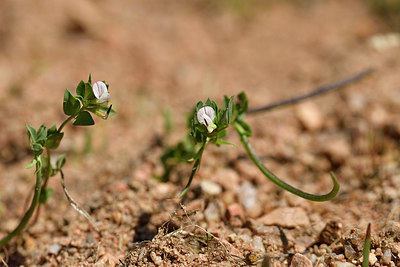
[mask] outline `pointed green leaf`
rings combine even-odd
[[[31,147],[36,157],[37,156],[38,156],[42,154],[43,150],[43,146],[37,143],[33,143]]]
[[[53,190],[50,188],[43,188],[40,194],[39,201],[40,204],[45,204],[52,194]]]
[[[26,126],[28,130],[28,135],[32,140],[33,141],[37,140],[36,139],[36,131],[33,127],[28,124],[26,124]]]
[[[54,149],[58,148],[59,145],[63,137],[64,133],[60,133],[56,132],[54,133],[52,133],[47,136],[47,140],[46,141],[45,146],[50,149]]]
[[[66,161],[66,157],[65,154],[62,154],[58,156],[57,159],[56,163],[56,167],[58,170],[62,169],[62,168],[64,165]]]
[[[31,168],[35,165],[37,161],[35,157],[30,163],[25,166],[26,169],[30,169]]]
[[[63,110],[66,115],[71,116],[75,115],[79,112],[80,108],[80,104],[79,100],[72,95],[69,91],[70,90],[66,89],[64,95],[63,106]]]
[[[252,134],[252,132],[250,126],[245,122],[241,120],[238,120],[237,123],[241,126],[238,129],[240,135],[251,136]]]
[[[90,83],[86,83],[85,85],[85,89],[84,100],[87,101],[93,100],[96,99],[95,95],[94,95],[92,87]]]
[[[56,125],[51,126],[49,129],[48,127],[47,134],[48,135],[49,135],[53,133],[57,132],[57,128]]]
[[[77,98],[79,95],[80,97],[84,98],[85,92],[85,84],[83,80],[81,80],[76,89]]]
[[[216,144],[217,145],[231,145],[236,146],[236,144],[220,139],[217,139]]]
[[[38,142],[44,140],[46,140],[47,136],[47,131],[45,126],[43,125],[41,125],[37,131],[36,136],[36,137],[35,141]]]
[[[85,111],[84,111],[80,113],[79,114],[73,121],[73,125],[80,126],[87,126],[94,125],[95,123],[89,112]]]

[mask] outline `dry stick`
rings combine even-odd
[[[69,193],[66,188],[64,180],[64,175],[61,169],[60,168],[61,180],[61,184],[64,192],[69,202],[72,207],[86,218],[90,223],[94,229],[98,232],[99,232],[99,230],[96,225],[96,223],[92,217],[80,206],[80,204],[75,201]]]
[[[8,267],[8,265],[5,260],[4,260],[2,256],[0,256],[0,259],[2,263],[5,267]]]
[[[248,114],[260,112],[265,111],[284,106],[296,103],[318,95],[326,93],[340,88],[350,84],[363,78],[375,70],[372,68],[368,68],[356,74],[350,76],[344,79],[325,86],[318,87],[309,93],[295,97],[276,102],[262,107],[247,110]]]

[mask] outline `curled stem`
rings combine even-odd
[[[340,186],[334,174],[330,173],[332,180],[334,185],[332,189],[329,193],[322,195],[318,195],[307,193],[296,188],[286,183],[280,179],[265,167],[260,160],[250,144],[246,135],[241,133],[240,125],[236,122],[234,125],[240,137],[241,142],[245,148],[248,154],[252,160],[260,170],[267,178],[280,187],[298,196],[308,200],[320,202],[327,201],[335,197],[339,190]]]
[[[369,68],[360,72],[347,77],[341,80],[335,82],[328,85],[319,87],[315,89],[309,93],[295,97],[276,102],[262,107],[247,110],[248,114],[260,112],[265,111],[284,106],[297,103],[315,96],[323,94],[340,88],[346,86],[363,78],[374,71],[374,68]]]
[[[31,204],[29,208],[26,212],[24,216],[16,228],[10,233],[6,236],[0,240],[0,247],[7,243],[13,238],[21,232],[25,227],[29,221],[34,212],[36,207],[38,204],[42,186],[42,179],[41,164],[40,157],[37,158],[36,169],[36,184],[33,198]]]

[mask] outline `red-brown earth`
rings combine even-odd
[[[0,6],[0,231],[2,237],[16,226],[26,209],[35,180],[32,169],[23,169],[33,156],[27,143],[25,123],[35,126],[59,124],[66,118],[62,111],[62,100],[65,87],[74,91],[77,84],[91,73],[94,80],[106,80],[110,85],[111,102],[118,113],[106,121],[96,118],[96,125],[88,128],[66,127],[63,143],[55,153],[66,153],[65,178],[70,194],[91,214],[99,229],[98,233],[70,206],[63,193],[58,175],[48,183],[54,191],[35,224],[0,250],[0,266],[221,266],[235,266],[255,264],[266,266],[309,266],[361,266],[363,241],[368,222],[373,226],[370,262],[373,266],[400,266],[400,170],[399,166],[400,110],[400,47],[398,37],[389,44],[381,34],[396,33],[361,0],[337,1],[287,1],[262,3],[258,1],[48,1],[33,2],[2,0]],[[316,204],[283,191],[266,179],[250,161],[233,130],[228,131],[227,140],[239,145],[207,148],[199,171],[188,194],[181,200],[176,198],[190,174],[191,164],[183,165],[173,172],[169,182],[161,183],[152,177],[162,172],[159,156],[165,146],[174,144],[186,135],[185,116],[199,100],[213,99],[220,103],[224,95],[235,95],[242,91],[247,92],[251,108],[307,92],[320,85],[328,84],[368,67],[376,68],[372,75],[344,89],[292,106],[260,114],[249,115],[246,119],[253,129],[252,143],[265,164],[285,181],[308,192],[325,193],[330,190],[329,172],[333,170],[342,186],[338,196],[330,201]],[[171,110],[174,127],[169,134],[165,130],[163,113]]]

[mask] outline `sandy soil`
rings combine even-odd
[[[56,152],[68,154],[64,169],[68,190],[96,220],[100,232],[94,231],[84,217],[71,208],[63,193],[58,175],[48,185],[54,189],[53,196],[41,210],[38,222],[0,251],[0,266],[243,266],[254,264],[266,266],[356,266],[361,264],[361,252],[367,224],[372,223],[372,250],[370,262],[374,266],[400,266],[400,170],[399,166],[400,110],[400,46],[373,46],[370,39],[393,31],[372,13],[364,1],[289,1],[268,3],[233,1],[123,1],[44,1],[32,3],[3,0],[0,5],[0,237],[12,230],[24,212],[35,181],[33,172],[23,168],[32,157],[26,139],[25,122],[34,126],[60,124],[63,120],[62,99],[65,88],[73,89],[91,73],[94,80],[105,80],[109,83],[112,103],[118,114],[106,121],[96,118],[96,126],[88,128],[67,127],[62,145]],[[308,192],[324,193],[330,190],[329,171],[335,171],[342,189],[334,200],[324,203],[313,203],[284,192],[266,179],[251,162],[241,146],[208,147],[200,169],[187,196],[181,200],[175,198],[188,180],[191,164],[180,166],[166,183],[160,183],[152,177],[162,172],[159,156],[165,146],[174,144],[186,135],[185,118],[197,101],[211,98],[220,103],[224,96],[246,91],[252,108],[306,92],[317,86],[330,83],[371,66],[376,69],[372,75],[345,89],[290,107],[247,117],[254,133],[251,141],[267,166],[286,181]],[[165,131],[163,116],[165,109],[172,112],[174,126],[170,134]],[[231,130],[226,138],[239,145],[238,136]]]

